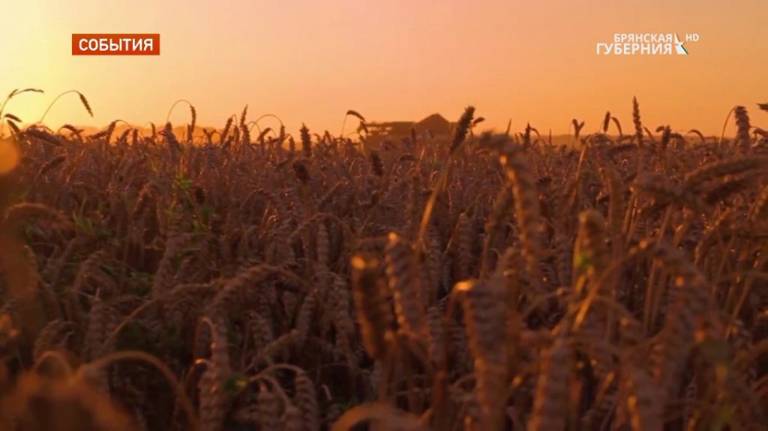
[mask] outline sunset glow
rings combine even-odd
[[[492,0],[477,4],[459,1],[364,2],[349,0],[226,1],[76,0],[68,2],[30,0],[4,4],[4,23],[0,31],[0,93],[19,87],[40,87],[46,94],[26,94],[12,101],[8,110],[28,122],[37,120],[55,94],[70,89],[82,90],[92,103],[96,118],[90,119],[74,98],[60,101],[47,118],[52,125],[69,124],[102,125],[117,117],[136,124],[163,120],[167,109],[178,97],[191,100],[198,109],[200,125],[219,125],[248,103],[251,114],[276,113],[292,131],[305,122],[310,128],[337,131],[346,109],[356,109],[372,120],[420,119],[436,111],[455,120],[467,104],[474,104],[490,127],[503,128],[509,119],[517,130],[529,121],[541,130],[565,134],[573,116],[586,121],[588,130],[596,130],[606,109],[629,122],[632,96],[637,96],[649,125],[670,124],[681,131],[696,127],[714,135],[732,105],[753,106],[768,94],[765,18],[768,14],[768,3],[763,0],[733,2],[690,0],[671,3],[657,0],[606,3],[586,0],[531,2]],[[697,32],[702,40],[688,45],[689,56],[597,56],[594,45],[618,32]],[[72,57],[70,34],[100,32],[161,33],[162,53],[157,57]],[[185,123],[187,113],[177,109],[172,120]]]

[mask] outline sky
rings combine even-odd
[[[220,125],[248,104],[252,119],[267,112],[279,116],[291,132],[305,122],[310,129],[339,131],[346,109],[356,109],[370,121],[417,120],[437,111],[454,121],[467,105],[473,104],[488,126],[503,129],[509,119],[518,131],[528,122],[540,130],[567,133],[572,117],[587,121],[586,132],[597,130],[607,109],[630,128],[632,96],[638,97],[644,122],[653,127],[666,123],[678,130],[699,129],[708,134],[718,134],[730,107],[740,104],[748,107],[755,123],[768,123],[768,114],[756,110],[755,103],[768,102],[768,0],[670,0],[618,1],[556,0],[528,1],[506,0],[392,0],[375,2],[371,0],[161,0],[4,0],[0,32],[0,95],[21,87],[40,87],[46,94],[25,94],[12,101],[6,110],[30,122],[36,121],[56,94],[73,88],[82,91],[90,101],[96,116],[90,119],[74,96],[61,99],[45,119],[53,128],[64,123],[101,126],[118,117],[136,125],[163,121],[171,104],[180,97],[190,100],[197,108],[199,125]],[[79,57],[71,55],[71,33],[160,33],[162,55],[155,57]],[[689,56],[597,56],[594,44],[611,40],[616,33],[699,33],[700,41],[686,44]],[[188,112],[181,106],[171,118],[176,124],[188,121]]]

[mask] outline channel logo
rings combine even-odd
[[[595,48],[596,55],[603,56],[668,56],[673,55],[688,56],[689,52],[685,45],[686,43],[699,41],[700,37],[698,33],[686,33],[682,39],[675,33],[615,33],[612,40],[597,42]]]

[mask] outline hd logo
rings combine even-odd
[[[677,33],[614,33],[612,41],[606,42],[598,42],[595,49],[597,55],[651,55],[655,56],[679,55],[686,56],[690,54],[685,44],[689,42],[696,42],[700,39],[698,33],[688,33],[681,39]]]

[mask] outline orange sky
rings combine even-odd
[[[371,120],[418,119],[436,111],[456,120],[466,104],[474,104],[490,126],[502,128],[511,117],[515,129],[522,129],[528,120],[541,131],[566,132],[572,116],[587,120],[587,132],[596,130],[606,109],[612,111],[629,127],[632,95],[638,96],[645,122],[651,126],[668,123],[680,131],[695,127],[707,133],[717,134],[731,105],[746,104],[756,124],[768,120],[753,104],[768,101],[768,1],[654,0],[611,2],[576,0],[545,1],[371,0],[221,0],[109,0],[28,0],[4,2],[0,42],[0,95],[18,87],[41,87],[47,94],[19,96],[7,109],[28,121],[36,121],[55,94],[73,88],[85,92],[97,116],[90,120],[74,98],[63,100],[49,113],[48,122],[55,126],[63,123],[104,124],[117,117],[136,124],[163,120],[172,101],[186,97],[197,106],[200,124],[217,125],[248,103],[252,119],[265,112],[277,113],[292,131],[304,120],[311,129],[339,130],[345,110],[355,108]],[[699,32],[701,41],[687,45],[690,56],[648,57],[608,57],[595,55],[595,42],[611,39],[614,32]],[[70,33],[103,33],[107,32],[161,33],[160,57],[71,57]],[[183,107],[172,116],[176,122],[188,121]]]

